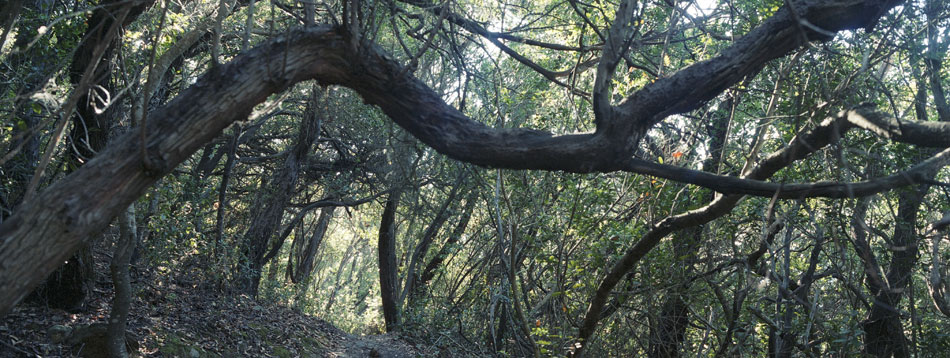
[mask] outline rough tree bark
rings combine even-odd
[[[699,62],[635,91],[595,133],[555,136],[548,133],[521,129],[494,129],[464,116],[369,41],[347,38],[352,32],[326,27],[313,27],[290,31],[236,57],[231,63],[215,67],[170,103],[150,114],[144,138],[133,134],[120,139],[66,179],[57,182],[26,203],[0,227],[0,315],[5,313],[76,248],[86,235],[100,230],[159,178],[170,171],[234,121],[245,118],[257,103],[301,80],[317,78],[324,84],[339,84],[352,88],[369,103],[377,105],[393,120],[433,149],[457,159],[485,166],[582,172],[625,170],[671,178],[727,192],[771,196],[783,185],[718,175],[691,177],[664,165],[646,165],[627,156],[647,129],[671,114],[691,110],[747,76],[754,75],[763,64],[801,46],[806,40],[827,40],[829,35],[798,26],[797,17],[830,32],[873,26],[882,13],[898,4],[897,0],[798,2],[795,14],[786,6],[711,60]],[[796,197],[825,195],[843,197],[870,194],[921,181],[917,167],[886,179],[855,184],[839,183],[806,184],[790,195]],[[900,122],[902,130],[890,138],[934,146],[950,141],[950,126]],[[945,164],[945,152],[922,165],[931,167]],[[642,249],[652,245],[633,248],[634,263]],[[618,267],[625,270],[628,259]]]
[[[378,258],[380,293],[382,301],[383,314],[387,332],[397,331],[399,327],[399,314],[397,284],[398,284],[396,251],[396,231],[395,218],[399,200],[401,195],[399,190],[395,190],[390,195],[386,202],[380,223],[378,241]]]
[[[79,85],[87,68],[94,66],[92,74],[94,85],[90,86],[88,91],[80,94],[72,120],[72,124],[67,143],[69,159],[67,171],[71,171],[83,165],[105,147],[109,139],[110,130],[120,112],[117,104],[118,98],[115,81],[111,74],[116,73],[115,56],[116,50],[120,43],[115,33],[110,33],[110,29],[116,21],[116,14],[131,4],[125,1],[111,0],[105,2],[90,15],[83,39],[73,56],[68,72],[70,83]],[[95,273],[91,246],[82,244],[75,254],[70,258],[57,271],[50,275],[44,285],[35,292],[53,307],[71,310],[81,309],[92,288]],[[138,17],[154,0],[136,2],[123,19],[119,29],[123,29]],[[100,57],[96,57],[99,46],[106,46]]]

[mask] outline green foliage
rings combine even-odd
[[[500,356],[562,356],[573,344],[592,297],[616,263],[665,219],[703,209],[721,195],[706,189],[635,173],[580,174],[499,170],[462,165],[425,146],[350,89],[305,83],[273,96],[171,173],[138,203],[144,265],[155,269],[163,281],[178,275],[195,275],[210,288],[227,293],[251,266],[247,262],[252,242],[275,254],[259,272],[263,277],[256,298],[321,317],[352,334],[375,334],[383,332],[376,242],[385,199],[398,189],[396,264],[402,335],[421,341]],[[719,219],[678,229],[662,238],[611,291],[607,309],[588,352],[589,356],[643,356],[655,347],[658,325],[672,321],[665,308],[680,299],[687,306],[678,351],[702,356],[764,356],[775,345],[774,334],[788,332],[795,339],[794,356],[855,356],[865,349],[865,323],[875,299],[869,269],[884,272],[900,265],[894,239],[901,192],[891,190],[868,199],[769,200],[769,196],[745,198]],[[363,40],[385,49],[396,62],[411,65],[402,76],[414,76],[466,115],[492,128],[531,128],[559,135],[597,130],[591,94],[616,3],[604,0],[583,2],[463,0],[429,8],[402,3],[363,2],[358,12]],[[939,69],[925,60],[946,61],[946,39],[929,39],[931,32],[945,34],[950,18],[945,7],[928,16],[918,2],[883,18],[875,31],[844,31],[831,41],[813,43],[771,61],[694,110],[669,116],[651,128],[627,155],[661,164],[734,176],[842,110],[864,104],[904,120],[937,120],[935,83],[946,86],[950,65]],[[699,1],[702,11],[687,2],[636,2],[625,54],[611,80],[610,103],[616,104],[687,67],[711,61],[786,5],[785,0],[761,1]],[[41,122],[37,138],[49,144],[57,106],[69,96],[65,70],[86,29],[85,12],[24,7],[11,38],[34,41],[28,50],[4,46],[0,102],[3,106],[0,141],[6,151],[16,135]],[[857,182],[899,173],[932,155],[934,151],[883,139],[875,134],[853,128],[837,142],[793,163],[767,180],[776,183]],[[122,70],[112,78],[124,92],[115,94],[126,123],[134,98],[140,98],[153,52],[158,59],[215,12],[217,1],[169,5],[162,28],[161,6],[154,6],[124,30],[115,60]],[[938,356],[950,349],[946,317],[934,309],[927,289],[932,261],[927,225],[950,209],[944,185],[932,186],[919,208],[912,245],[920,251],[909,268],[910,281],[896,309],[915,356]],[[253,15],[244,6],[225,19],[220,30],[220,61],[228,61],[242,54],[245,34],[253,47],[299,25],[301,10],[276,3],[258,3]],[[276,173],[287,166],[304,116],[319,116],[321,133],[296,174],[296,184],[273,232],[260,238],[248,233],[264,200],[278,194]],[[213,66],[209,32],[171,67],[152,108],[181,92]],[[296,276],[322,212],[307,206],[323,199],[342,202],[314,253],[311,274]],[[2,168],[4,219],[14,204],[7,202],[24,179],[7,173],[32,173],[30,163],[11,161]],[[320,2],[317,22],[342,21],[343,2]],[[161,353],[172,356],[192,354],[186,339],[169,334]],[[717,125],[726,132],[721,154],[713,152]],[[402,292],[425,272],[430,275],[415,292]],[[295,353],[268,342],[277,357]],[[867,231],[867,253],[857,239],[859,230]],[[234,156],[227,153],[234,134],[240,135]],[[868,211],[860,223],[852,221],[863,204]],[[946,183],[950,174],[943,169],[934,179]],[[429,246],[420,246],[432,226]],[[445,205],[444,223],[434,228]],[[72,150],[61,143],[56,154]],[[518,55],[507,54],[493,39]]]

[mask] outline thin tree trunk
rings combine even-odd
[[[44,56],[44,49],[38,46],[26,47],[39,27],[47,25],[37,16],[25,18],[18,31],[12,48],[20,50],[10,54],[4,61],[13,70],[29,68],[28,74],[21,81],[0,84],[0,89],[5,93],[9,91],[16,94],[14,105],[15,118],[21,122],[13,121],[10,143],[0,151],[4,155],[0,161],[0,172],[11,183],[0,188],[0,203],[3,207],[0,211],[0,222],[7,218],[20,203],[25,195],[25,191],[38,162],[40,142],[38,132],[45,110],[38,114],[34,110],[34,106],[45,108],[42,102],[33,99],[33,94],[41,90],[48,81],[60,67],[54,56]],[[25,9],[31,13],[40,13],[37,1],[28,1]],[[15,12],[19,13],[21,2],[12,0],[7,7],[16,7]],[[3,71],[2,76],[8,78],[14,74]],[[16,14],[8,14],[15,18]]]
[[[0,28],[2,28],[2,34],[0,34],[0,48],[3,48],[6,38],[13,27],[19,14],[24,1],[20,0],[9,0],[0,10]]]
[[[307,292],[309,289],[313,271],[315,264],[316,255],[324,239],[336,207],[327,207],[322,209],[314,231],[305,244],[292,245],[298,250],[296,254],[290,254],[297,257],[297,261],[295,266],[292,259],[288,261],[288,267],[294,267],[293,271],[289,271],[291,280],[297,287],[295,295],[295,305],[305,301]],[[300,238],[295,238],[295,241],[299,240],[304,242],[302,234]]]
[[[399,326],[399,313],[397,287],[396,235],[395,218],[401,192],[397,190],[390,194],[385,206],[381,219],[378,240],[379,279],[383,313],[387,332],[397,331]]]
[[[600,128],[597,134],[558,136],[530,131],[492,130],[447,106],[437,93],[409,75],[406,81],[393,81],[394,75],[404,74],[399,65],[372,46],[362,46],[358,52],[343,46],[358,41],[328,29],[295,30],[236,57],[233,62],[209,72],[149,121],[146,139],[127,136],[84,168],[47,189],[0,226],[0,259],[13,268],[0,274],[0,313],[6,314],[37,282],[77,248],[86,234],[103,228],[152,184],[220,132],[226,125],[240,118],[268,96],[302,80],[317,77],[326,83],[349,85],[369,103],[376,104],[395,121],[433,147],[453,157],[483,165],[501,167],[592,172],[618,169],[617,155],[637,146],[641,133],[670,114],[685,111],[720,94],[722,89],[757,72],[766,61],[782,56],[803,44],[789,11],[782,11],[745,35],[749,40],[738,41],[715,60],[697,63],[677,73],[675,77],[660,79],[646,91],[634,93],[622,108],[645,107],[634,116]],[[590,314],[581,326],[581,340],[592,336],[607,296],[626,272],[668,232],[667,227],[707,221],[720,213],[708,211],[661,223],[663,227],[629,250],[605,278],[591,299]],[[855,3],[806,3],[799,9],[806,19],[817,19],[828,32],[874,24],[881,13],[897,5],[893,2],[876,1],[869,4],[876,11],[857,11]],[[147,171],[141,156],[127,156],[140,150],[143,142],[148,153],[161,162]],[[798,155],[771,161],[775,166],[799,159]],[[864,195],[890,186],[874,186],[866,191],[846,192]],[[753,176],[757,180],[774,172],[765,167]],[[843,195],[845,186],[835,186],[836,195]],[[751,189],[739,185],[733,189],[749,193]],[[943,155],[927,164],[942,164]],[[230,101],[205,100],[229,96]],[[276,69],[266,63],[285,63]],[[927,140],[939,141],[944,138],[926,136]],[[797,143],[790,143],[787,148],[802,147]],[[93,183],[108,189],[88,187]],[[715,182],[703,184],[719,188]],[[75,203],[84,204],[80,211]]]
[[[540,349],[531,335],[531,331],[528,325],[522,306],[523,301],[519,294],[520,287],[517,272],[522,262],[517,256],[519,250],[519,246],[517,240],[518,236],[509,225],[508,276],[509,290],[511,297],[510,302],[514,312],[514,318],[518,321],[514,324],[521,330],[523,340],[519,339],[523,347],[527,349],[532,353],[534,357],[541,357]]]
[[[452,232],[436,254],[430,260],[420,275],[414,290],[409,293],[408,304],[410,306],[414,305],[413,301],[419,296],[426,292],[426,288],[431,280],[435,277],[438,270],[454,249],[460,240],[471,220],[473,210],[477,195],[477,190],[472,190],[467,199],[464,206],[461,210],[461,216]]]
[[[114,296],[107,331],[108,348],[110,356],[114,358],[124,358],[129,356],[126,347],[126,326],[132,298],[132,290],[129,272],[130,260],[135,247],[136,239],[135,208],[133,203],[124,213],[120,215],[119,222],[120,234],[117,240],[110,267],[114,288]]]
[[[308,104],[307,115],[303,116],[297,138],[286,158],[284,164],[263,187],[257,198],[251,215],[252,221],[240,244],[241,257],[235,273],[237,291],[256,298],[261,278],[261,272],[267,260],[267,245],[280,224],[286,206],[295,193],[301,168],[306,159],[313,144],[318,136],[322,117],[317,101],[320,95],[320,89],[314,85],[311,98]]]
[[[327,300],[327,304],[324,308],[325,313],[329,314],[341,286],[340,281],[343,273],[346,268],[347,263],[350,263],[351,267],[350,272],[352,273],[359,258],[360,252],[354,254],[354,250],[363,242],[363,238],[356,239],[347,247],[342,260],[335,275],[333,283],[331,286],[333,288]]]
[[[317,226],[305,245],[301,246],[302,250],[298,255],[298,264],[294,273],[294,283],[301,282],[310,276],[314,268],[316,255],[324,239],[334,214],[336,207],[327,207],[322,209],[318,219]]]
[[[465,181],[465,175],[463,172],[457,180],[439,209],[420,239],[410,259],[406,274],[405,284],[399,301],[402,303],[406,302],[408,296],[412,295],[420,284],[421,277],[417,273],[417,267],[427,254],[431,245],[445,223],[452,214],[450,206],[456,202],[459,192]]]
[[[232,127],[232,134],[228,143],[227,152],[228,157],[224,167],[220,185],[218,189],[218,197],[216,217],[215,242],[210,254],[216,257],[219,253],[219,249],[223,246],[224,240],[225,215],[228,205],[227,192],[231,175],[236,159],[236,150],[238,146],[240,136],[242,131],[239,126]]]

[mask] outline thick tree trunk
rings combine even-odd
[[[282,170],[260,188],[260,193],[251,214],[252,222],[242,239],[240,251],[241,255],[235,274],[235,291],[253,297],[257,296],[264,263],[264,255],[271,237],[280,223],[289,195],[296,183],[296,177],[283,174],[292,174]]]
[[[916,230],[917,217],[923,198],[929,189],[929,185],[923,185],[916,188],[902,191],[899,195],[898,209],[895,232],[892,237],[891,258],[886,275],[885,286],[881,286],[874,294],[874,300],[867,319],[862,323],[865,334],[865,353],[875,357],[910,357],[910,352],[898,308],[903,297],[918,259],[918,236]]]
[[[393,332],[398,330],[400,322],[399,315],[397,284],[396,235],[395,218],[401,191],[396,190],[388,197],[380,222],[378,242],[379,279],[383,313],[387,332]]]
[[[557,136],[538,131],[489,128],[448,106],[440,95],[406,72],[403,67],[372,44],[355,49],[354,44],[368,43],[332,27],[312,27],[290,31],[236,57],[231,63],[214,68],[167,105],[150,114],[144,135],[126,135],[66,179],[57,182],[20,207],[14,216],[0,224],[0,261],[6,268],[0,271],[0,315],[5,314],[86,240],[85,236],[101,230],[160,177],[167,174],[234,121],[242,119],[269,96],[303,80],[317,78],[327,84],[340,84],[351,88],[424,143],[453,158],[481,165],[519,169],[538,169],[586,172],[628,170],[647,173],[649,168],[623,169],[631,162],[622,160],[638,142],[640,136],[623,128],[598,128],[597,133]],[[720,94],[722,90],[757,72],[764,63],[800,47],[806,40],[791,11],[784,8],[713,59],[697,63],[629,95],[620,111],[636,117],[617,118],[644,131],[669,115],[686,111]],[[897,5],[896,1],[870,0],[859,2],[807,3],[793,14],[825,29],[822,33],[805,30],[811,39],[828,39],[827,33],[874,24],[883,12]],[[610,290],[639,258],[665,234],[648,238],[629,252],[591,299],[591,314],[582,326],[580,338],[590,338]],[[834,187],[834,195],[868,195],[916,181],[916,170],[887,182],[889,186]],[[755,185],[739,180],[743,185],[704,182],[702,185],[729,192],[760,193],[751,187],[765,186],[770,196],[778,185]],[[900,141],[924,138],[932,144],[943,137],[924,134],[944,131],[944,127],[916,127],[902,121],[903,128],[925,131],[895,136]],[[697,182],[689,177],[676,177],[685,182]],[[943,164],[942,156],[928,165]],[[670,176],[666,168],[656,175]],[[801,196],[796,191],[782,194]]]

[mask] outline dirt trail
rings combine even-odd
[[[366,357],[389,358],[408,358],[417,357],[424,354],[397,337],[389,335],[374,335],[372,336],[352,336],[342,337],[340,342],[343,347],[342,351],[328,353],[331,357],[348,358]]]

